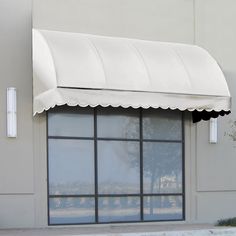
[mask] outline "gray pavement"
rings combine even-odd
[[[0,235],[13,236],[37,236],[35,235],[43,236],[50,235],[48,236],[57,235],[69,235],[73,236],[80,235],[96,235],[100,234],[102,235],[123,236],[132,236],[136,235],[143,236],[150,236],[169,235],[173,236],[182,235],[198,235],[202,236],[209,235],[228,235],[226,236],[236,235],[236,228],[226,227],[215,227],[214,225],[206,224],[157,224],[153,223],[149,224],[145,224],[111,225],[92,225],[88,226],[52,227],[37,229],[0,229]]]

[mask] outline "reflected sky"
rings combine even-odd
[[[99,193],[137,193],[140,191],[139,178],[140,180],[139,167],[139,142],[134,142],[112,141],[98,141],[98,173]],[[137,159],[137,165],[133,165],[132,160]]]
[[[48,117],[49,135],[59,136],[61,139],[48,138],[49,181],[49,195],[72,195],[89,194],[93,196],[74,196],[61,198],[50,196],[50,222],[55,224],[68,223],[83,223],[95,221],[95,197],[98,201],[99,222],[126,221],[140,221],[140,196],[136,197],[113,197],[95,196],[95,168],[94,160],[97,156],[97,177],[99,194],[140,194],[140,154],[143,158],[143,192],[147,194],[158,193],[182,193],[182,130],[181,111],[168,111],[148,109],[143,111],[143,154],[140,153],[140,129],[139,109],[125,109],[97,108],[97,133],[98,139],[86,140],[85,137],[94,138],[94,118],[93,109],[85,108],[74,112],[70,109],[65,112],[50,112]],[[182,196],[158,197],[144,196],[143,208],[145,220],[182,219]],[[81,139],[66,139],[60,136],[73,136]],[[97,155],[95,155],[94,144],[97,148]],[[114,140],[101,140],[101,138],[109,138]],[[168,142],[168,140],[179,140],[174,142]],[[119,141],[113,139],[124,139]],[[162,142],[156,140],[166,140]],[[131,139],[131,141],[124,140]]]
[[[94,193],[94,141],[86,140],[69,140],[49,139],[49,175],[50,193],[53,194],[57,193],[57,194],[66,192],[67,193],[78,193],[82,194]]]
[[[138,139],[139,137],[139,115],[138,110],[123,109],[117,108],[116,110],[112,109],[106,109],[102,108],[98,110],[97,123],[97,129],[98,127],[97,133],[98,137],[119,138],[124,138],[129,139],[127,138]]]
[[[147,109],[149,110],[143,110],[143,138],[146,139],[170,140],[181,140],[182,138],[182,129],[181,112],[177,110],[176,111],[164,110],[158,109],[160,110]]]
[[[91,109],[81,109],[79,113],[73,112],[62,113],[62,112],[58,113],[50,112],[48,114],[48,130],[49,136],[61,136],[82,137],[93,137],[94,135],[94,129],[93,114]]]

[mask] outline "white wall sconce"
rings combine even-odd
[[[8,87],[7,90],[7,137],[16,138],[17,136],[17,109],[16,92],[16,88],[12,87]]]
[[[217,118],[211,118],[209,122],[210,122],[210,126],[209,130],[210,134],[208,135],[210,135],[209,140],[210,143],[215,144],[217,143]]]

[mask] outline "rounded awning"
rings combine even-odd
[[[110,106],[117,107],[150,108],[175,109],[193,111],[197,115],[206,113],[210,117],[227,114],[230,110],[231,99],[227,84],[223,74],[216,61],[203,49],[198,46],[123,38],[108,37],[85,34],[40,30],[34,29],[33,34],[34,114],[43,112],[57,105],[82,106],[90,106],[94,107],[99,105],[105,107]]]

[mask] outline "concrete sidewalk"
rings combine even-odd
[[[150,224],[140,224],[136,225],[98,225],[67,227],[52,227],[40,229],[4,229],[0,230],[0,235],[13,236],[54,236],[58,235],[71,236],[77,236],[75,235],[84,236],[88,236],[93,235],[100,236],[104,235],[109,236],[208,236],[219,235],[236,236],[236,228],[230,227],[216,227],[212,225],[204,224],[164,224],[160,225]]]

